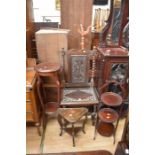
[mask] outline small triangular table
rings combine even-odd
[[[76,130],[74,126],[76,122],[77,123],[84,115],[85,117],[85,119],[83,123],[82,130],[85,134],[84,128],[87,117],[88,109],[83,107],[79,108],[59,108],[58,111],[58,116],[59,114],[62,118],[63,119],[70,124],[71,124],[72,128],[71,126],[71,131],[68,127],[68,130],[66,127],[62,128],[61,129],[61,134],[59,135],[62,135],[62,130],[63,128],[66,132],[71,133],[73,142],[73,146],[75,146],[75,133],[79,130]]]

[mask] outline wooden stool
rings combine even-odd
[[[44,138],[45,136],[46,126],[48,117],[52,116],[55,114],[56,114],[58,107],[59,109],[60,99],[60,84],[59,77],[58,73],[60,69],[60,65],[56,63],[39,63],[35,68],[35,69],[37,72],[38,81],[37,82],[37,88],[38,94],[40,101],[42,109],[43,125],[43,132],[41,140],[41,146],[42,148]],[[48,88],[55,88],[57,91],[57,100],[55,101],[47,100],[48,94],[47,96],[47,92],[48,91],[44,90]]]
[[[60,125],[61,129],[60,137],[62,134],[63,130],[64,130],[70,134],[70,131],[71,131],[72,138],[73,142],[73,146],[75,146],[75,133],[78,132],[74,129],[77,129],[77,128],[75,128],[75,124],[80,121],[83,116],[85,116],[85,119],[83,120],[82,127],[81,127],[78,129],[82,129],[83,133],[85,133],[84,129],[86,120],[87,118],[88,109],[86,108],[80,107],[82,108],[59,108],[58,111],[58,121]],[[71,128],[68,128],[67,127],[68,124],[71,124]],[[68,129],[72,129],[70,130]]]
[[[48,88],[52,87],[50,88],[55,87],[57,90],[57,102],[60,103],[60,84],[59,75],[60,65],[57,63],[42,63],[38,64],[35,68],[37,72],[38,76],[38,79],[42,81],[43,85],[43,88]],[[49,77],[49,79],[43,80],[44,77]],[[56,84],[53,84],[54,83]]]

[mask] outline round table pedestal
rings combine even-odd
[[[100,135],[103,136],[104,136],[108,137],[112,135],[114,131],[114,125],[111,123],[99,122],[98,127],[97,125],[97,130]]]

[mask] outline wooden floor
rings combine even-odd
[[[53,153],[72,152],[90,151],[101,150],[107,150],[111,152],[113,154],[116,148],[118,141],[120,141],[125,121],[125,119],[121,119],[118,125],[117,131],[116,134],[116,142],[114,146],[113,144],[113,137],[104,137],[98,134],[97,133],[96,140],[93,140],[94,132],[94,126],[92,126],[92,122],[89,118],[88,120],[85,127],[86,134],[85,134],[81,131],[76,134],[75,143],[76,143],[76,147],[72,147],[72,138],[68,133],[64,132],[62,136],[59,136],[60,130],[59,125],[56,119],[57,118],[53,118],[48,121],[48,122],[45,135],[43,149],[40,149],[40,146],[41,138],[37,133],[37,129],[34,127],[27,127],[26,134],[26,153],[29,154],[33,154],[48,153]]]
[[[99,150],[97,151],[92,151],[78,152],[73,152],[59,153],[53,153],[43,154],[46,155],[112,155],[109,151],[103,150]],[[35,155],[39,155],[41,154],[37,154]]]

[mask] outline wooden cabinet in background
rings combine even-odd
[[[124,100],[128,100],[128,87],[129,65],[129,57],[128,52],[127,50],[123,48],[118,47],[116,48],[99,48],[98,50],[100,51],[101,55],[101,61],[102,63],[100,67],[101,73],[100,73],[101,75],[99,81],[99,86],[103,84],[108,80],[115,80],[122,83],[125,89],[125,93],[124,96],[125,96]]]
[[[36,39],[36,44],[38,56],[39,62],[43,63],[44,62],[48,62],[57,63],[61,64],[61,52],[63,47],[65,51],[66,50],[68,49],[68,40],[67,36],[69,31],[64,29],[43,29],[38,31],[37,31],[35,35]]]
[[[35,71],[31,69],[26,71],[26,122],[33,123],[36,127],[37,125],[39,136],[40,134],[40,129],[39,131],[40,123],[40,118],[39,120],[40,113],[40,109],[39,102],[37,94],[36,79],[36,73]]]

